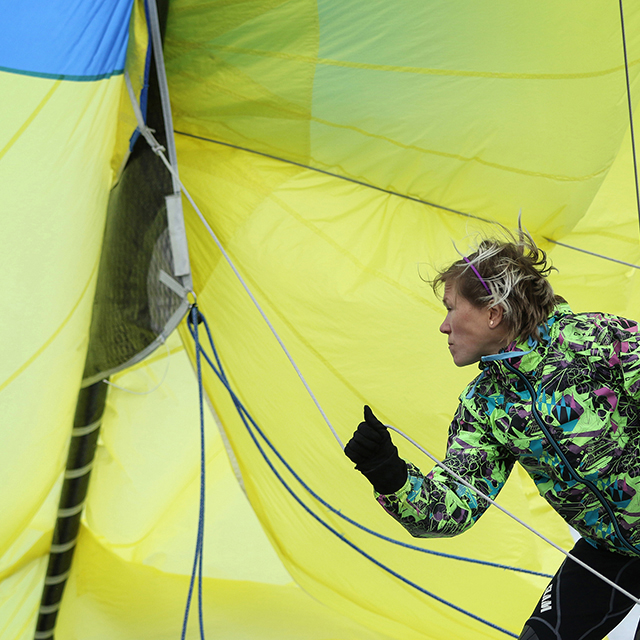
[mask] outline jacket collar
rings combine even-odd
[[[571,314],[571,309],[567,303],[563,302],[556,306],[552,315],[538,329],[541,340],[537,341],[531,337],[525,341],[514,341],[497,353],[481,357],[479,364],[481,373],[465,397],[470,398],[474,396],[476,388],[487,373],[496,380],[505,383],[512,375],[500,364],[505,360],[509,360],[511,365],[520,369],[527,356],[534,352],[545,351],[552,339],[551,334],[551,329],[560,316]]]

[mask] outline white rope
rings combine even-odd
[[[640,600],[579,559],[569,553],[519,518],[500,505],[482,492],[466,481],[459,475],[449,468],[410,437],[398,429],[390,425],[384,425],[388,428],[399,434],[416,447],[436,464],[450,475],[461,484],[470,489],[479,496],[491,504],[562,553],[564,555],[583,567],[629,598],[636,604],[640,604]]]
[[[124,74],[124,78],[127,89],[136,120],[138,123],[138,129],[149,145],[153,152],[159,155],[165,149],[155,138],[151,130],[147,127],[135,94],[128,71],[125,70]]]
[[[186,188],[177,175],[173,171],[173,169],[160,149],[155,151],[167,168],[178,181],[181,189],[227,262],[278,342],[306,389],[314,403],[342,449],[344,449],[344,445],[307,382],[281,338],[246,283],[218,238],[206,220]]]
[[[306,389],[341,448],[344,449],[344,445],[294,360],[275,329],[258,302],[252,293],[228,254],[180,179],[177,171],[167,159],[163,153],[164,149],[158,142],[145,122],[140,109],[128,74],[125,71],[125,81],[136,119],[138,123],[138,128],[152,150],[163,162],[172,176],[174,184],[181,189],[227,262],[240,282],[278,342]],[[123,389],[105,379],[106,383],[121,389]],[[166,138],[172,138],[169,131]]]

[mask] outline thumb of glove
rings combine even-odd
[[[372,484],[377,492],[381,494],[387,494],[392,493],[400,489],[406,481],[407,475],[407,467],[403,460],[399,457],[397,448],[393,443],[388,429],[373,413],[369,406],[365,404],[364,411],[365,422],[361,424],[359,428],[367,429],[369,442],[376,441],[375,453],[359,462],[356,467]]]
[[[368,405],[364,405],[364,414],[365,422],[370,426],[375,429],[379,431],[385,431],[388,433],[387,427],[374,415],[371,409]]]

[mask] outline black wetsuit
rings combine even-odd
[[[567,558],[549,584],[520,635],[520,640],[601,640],[623,620],[634,604],[631,600],[578,564]],[[570,553],[578,558],[635,596],[640,598],[640,557],[633,557],[595,548],[581,538]],[[640,625],[635,633],[634,640],[640,640]]]

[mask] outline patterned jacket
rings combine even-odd
[[[532,396],[518,375],[507,370],[505,361],[526,375],[535,391],[533,400],[544,423],[577,473],[598,488],[611,506],[623,536],[640,551],[640,335],[636,322],[610,315],[596,313],[573,314],[567,304],[559,304],[543,329],[543,339],[536,345],[510,345],[505,351],[517,349],[530,352],[504,361],[482,362],[480,375],[461,393],[460,403],[450,427],[445,464],[479,490],[495,499],[516,461],[525,468],[548,503],[592,545],[630,555],[634,554],[620,542],[607,512],[586,484],[573,478],[532,415]],[[408,461],[408,480],[396,494],[376,495],[379,503],[415,537],[444,537],[457,535],[472,526],[490,505],[436,466],[426,477]]]

